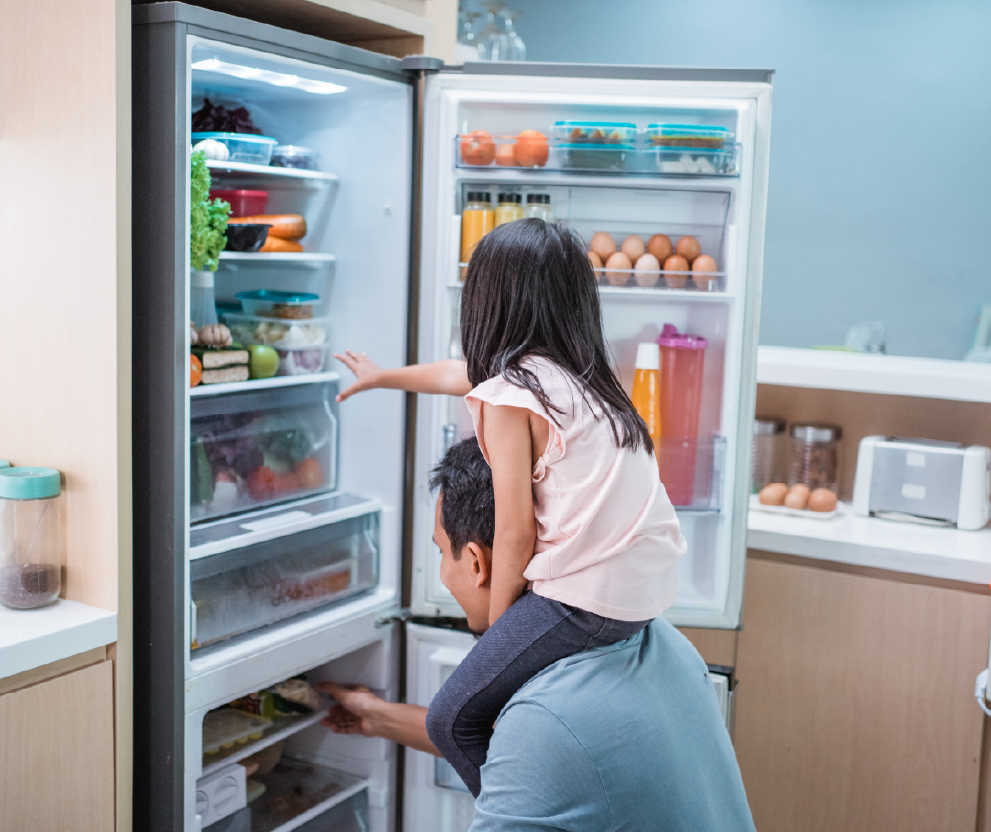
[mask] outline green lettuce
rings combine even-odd
[[[192,269],[216,271],[219,265],[219,255],[226,245],[226,229],[230,212],[230,204],[221,200],[209,200],[209,193],[211,178],[205,155],[201,150],[191,154],[190,221],[190,261]]]

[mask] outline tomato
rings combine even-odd
[[[513,143],[507,142],[498,147],[495,160],[497,165],[502,166],[517,166],[517,161],[515,153],[515,148]]]
[[[310,458],[303,461],[296,466],[295,473],[300,487],[304,489],[312,489],[319,488],[323,483],[323,475],[321,467],[319,463],[316,459]]]
[[[546,136],[538,131],[532,130],[525,130],[518,135],[515,146],[515,156],[519,165],[523,167],[542,167],[547,163],[549,155],[549,145]]]
[[[463,161],[470,165],[486,165],[491,164],[495,157],[496,151],[495,143],[490,134],[484,131],[476,130],[466,136],[462,137],[460,148]]]
[[[190,387],[196,387],[201,382],[202,376],[202,365],[197,356],[191,353],[190,356]]]
[[[249,474],[247,478],[246,483],[249,493],[254,500],[261,501],[270,499],[276,494],[277,476],[273,470],[266,466],[260,466]]]

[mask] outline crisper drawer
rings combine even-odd
[[[327,381],[234,392],[204,393],[191,398],[190,499],[190,521],[197,523],[334,489],[336,484],[338,429],[336,396],[337,381]]]
[[[247,531],[233,537],[217,538],[226,530],[217,527],[194,530],[190,542],[196,544],[198,538],[212,536],[216,542],[204,541],[191,547],[191,554],[218,546],[217,540],[258,540],[251,544],[190,560],[191,602],[191,645],[194,650],[217,641],[250,631],[374,587],[378,582],[380,504],[349,495],[335,495],[304,506],[311,511],[284,511],[283,516],[294,517],[301,515],[305,520],[294,519],[281,536],[269,536],[280,528],[265,525],[279,516],[241,524]],[[335,501],[345,504],[321,513],[320,509]],[[237,521],[227,521],[220,526],[232,525]]]

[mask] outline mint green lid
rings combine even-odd
[[[0,470],[0,498],[13,499],[44,499],[59,496],[61,489],[59,472],[55,469],[44,467],[8,467]]]
[[[10,468],[10,463],[6,460],[0,459],[0,469]]]

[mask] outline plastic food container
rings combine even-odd
[[[674,124],[660,124],[656,123],[648,125],[647,134],[650,144],[663,146],[697,148],[721,149],[734,138],[734,133],[723,127]]]
[[[757,415],[754,420],[752,446],[752,467],[751,488],[753,493],[758,493],[766,484],[784,481],[784,452],[783,441],[785,437],[785,420],[779,417]]]
[[[312,170],[317,170],[316,162],[318,155],[316,151],[305,147],[289,145],[278,145],[273,150],[270,165],[278,167]]]
[[[636,151],[633,146],[621,144],[596,144],[591,142],[585,143],[573,143],[563,144],[558,147],[561,157],[562,167],[571,169],[597,171],[623,171],[633,169]]]
[[[268,233],[272,226],[270,224],[232,223],[226,227],[226,241],[225,250],[246,253],[254,253],[261,249],[267,239]]]
[[[231,748],[236,744],[245,744],[250,740],[261,740],[265,729],[272,725],[271,719],[225,707],[220,709],[208,712],[203,718],[203,754],[210,755],[218,753],[223,749]]]
[[[56,601],[60,593],[62,552],[60,515],[61,509],[60,473],[55,469],[39,467],[8,467],[0,470],[0,604],[13,609],[33,609]]]
[[[297,293],[274,290],[258,290],[237,293],[236,299],[241,302],[244,313],[250,316],[258,316],[289,319],[307,319],[313,317],[313,305],[319,301],[319,295],[308,293]]]
[[[702,148],[658,147],[648,152],[653,153],[657,171],[663,174],[671,175],[735,176],[739,174],[738,154],[738,145],[728,144],[725,148],[717,150]]]
[[[269,195],[268,191],[260,190],[236,189],[211,189],[209,193],[211,199],[220,199],[229,203],[231,207],[231,218],[248,217],[265,213]]]
[[[228,312],[223,314],[224,322],[231,331],[233,339],[243,344],[262,344],[279,347],[294,348],[321,346],[327,344],[331,318],[326,317],[303,319],[290,319],[248,315]]]
[[[637,130],[636,125],[631,123],[611,122],[559,121],[554,124],[552,132],[555,137],[567,143],[576,144],[588,143],[597,144],[622,144],[632,142],[635,138]]]
[[[318,346],[314,347],[275,347],[280,359],[279,369],[276,375],[283,376],[305,375],[322,372],[326,366],[329,346]]]
[[[838,477],[839,443],[842,436],[842,430],[839,426],[826,424],[793,424],[790,429],[790,459],[788,485],[805,484],[811,491],[820,488],[826,488],[837,494]]]
[[[213,139],[225,145],[230,153],[227,161],[265,165],[269,165],[274,147],[277,145],[277,139],[253,134],[218,132],[197,132],[190,135],[193,145],[205,139]]]

